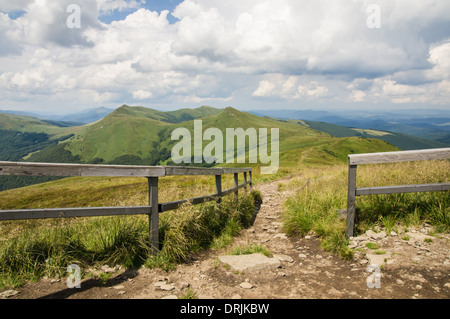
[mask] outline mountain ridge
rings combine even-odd
[[[215,154],[216,158],[226,158],[225,136],[227,128],[255,128],[257,133],[262,127],[268,130],[267,151],[272,152],[271,137],[272,129],[279,128],[279,167],[280,171],[299,165],[326,165],[346,162],[348,154],[398,150],[398,148],[379,139],[356,137],[336,137],[308,126],[299,124],[298,121],[289,121],[259,116],[232,108],[218,109],[210,107],[202,107],[195,109],[185,109],[167,112],[163,112],[147,108],[122,105],[97,122],[75,127],[60,127],[38,120],[36,124],[33,118],[22,118],[23,124],[32,123],[41,129],[46,128],[47,138],[53,138],[54,142],[46,145],[47,141],[43,136],[42,149],[31,148],[28,144],[30,137],[23,141],[24,145],[23,152],[29,149],[32,153],[26,156],[22,153],[20,158],[8,158],[8,160],[36,162],[45,162],[138,165],[176,165],[171,159],[171,151],[178,142],[171,139],[171,132],[177,128],[186,128],[194,137],[194,120],[201,120],[203,131],[209,128],[218,128],[223,135],[223,156]],[[210,166],[251,166],[256,168],[267,165],[260,162],[252,163],[248,160],[250,146],[245,144],[245,163],[209,163],[205,160],[201,163],[181,163],[181,165]],[[15,187],[27,185],[29,182],[14,180],[11,185]],[[202,140],[202,149],[211,142]],[[20,131],[9,131],[14,135]],[[71,135],[62,136],[63,132]]]

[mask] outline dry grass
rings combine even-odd
[[[298,194],[287,201],[283,215],[284,230],[289,234],[305,235],[312,230],[323,238],[322,244],[325,249],[336,252],[347,258],[351,258],[351,251],[346,247],[347,241],[345,237],[345,220],[339,218],[337,211],[347,207],[347,167],[342,165],[333,167],[316,169],[312,168],[303,170],[301,176],[281,187],[297,188],[302,189]],[[378,225],[393,229],[400,224],[419,224],[426,222],[435,226],[438,231],[450,231],[450,199],[449,192],[427,192],[420,193],[367,196],[358,197],[356,202],[359,212],[355,230],[357,234]],[[450,178],[450,161],[429,161],[427,162],[410,162],[381,165],[364,165],[358,167],[357,178],[357,187],[398,185],[448,182]]]
[[[254,192],[247,197],[242,190],[237,203],[232,195],[224,198],[219,208],[214,202],[193,206],[186,205],[176,210],[160,214],[160,253],[155,257],[149,257],[148,232],[148,216],[125,216],[14,221],[0,222],[0,287],[15,287],[27,280],[34,280],[46,276],[64,276],[68,265],[76,263],[84,268],[105,264],[120,264],[126,267],[137,267],[144,264],[150,267],[159,267],[168,269],[178,262],[185,260],[192,252],[209,247],[226,234],[236,234],[236,230],[247,226],[247,222],[253,210]],[[146,178],[93,178],[85,177],[66,179],[4,192],[0,192],[0,209],[108,206],[133,206],[146,205],[148,201],[148,187]],[[159,202],[165,202],[195,197],[215,193],[215,180],[213,176],[203,177],[169,177],[160,179],[159,190]],[[223,189],[231,188],[234,182],[232,176],[224,178]]]

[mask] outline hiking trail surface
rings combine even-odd
[[[128,270],[106,265],[95,271],[112,273],[111,279],[102,284],[97,276],[81,280],[80,288],[68,288],[65,278],[59,279],[45,278],[16,289],[0,292],[0,298],[19,299],[53,298],[88,299],[167,299],[184,297],[190,292],[200,299],[256,299],[369,298],[450,299],[450,255],[448,234],[427,235],[432,226],[426,225],[415,229],[409,228],[407,233],[386,235],[383,229],[377,232],[371,231],[350,240],[350,247],[357,249],[352,261],[344,260],[338,256],[324,251],[320,246],[320,239],[313,234],[302,237],[288,237],[282,231],[281,215],[285,200],[303,189],[289,189],[278,191],[279,180],[253,186],[262,193],[263,202],[252,226],[243,230],[230,246],[219,251],[210,249],[199,253],[170,271],[142,268],[135,270]],[[265,247],[272,254],[268,257],[261,254],[253,255],[227,256],[235,245],[257,244]],[[376,243],[385,254],[377,254],[366,247],[366,243]]]

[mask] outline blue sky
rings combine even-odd
[[[153,11],[160,12],[164,10],[168,10],[169,12],[173,12],[177,5],[183,1],[181,0],[145,0],[145,2],[138,7]],[[110,13],[103,15],[99,16],[99,20],[105,23],[109,23],[112,21],[116,21],[125,19],[128,15],[133,13],[139,9],[135,8],[129,8],[131,9],[119,10],[117,9]],[[179,20],[171,15],[167,15],[170,23],[174,23]]]
[[[364,110],[398,110],[416,108],[450,109],[450,0],[279,0],[171,0],[163,1],[145,0],[0,0],[0,109],[64,114],[101,106],[114,108],[123,104],[144,106],[165,110],[208,105],[220,108],[230,106],[243,110],[271,109]],[[79,12],[68,11],[69,5],[79,5]],[[79,28],[67,23],[77,19],[81,22]]]

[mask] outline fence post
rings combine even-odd
[[[249,186],[251,192],[252,190],[252,170],[250,170],[249,173],[249,179],[250,181]]]
[[[355,203],[356,201],[356,175],[357,165],[353,165],[349,164],[348,175],[348,197],[347,206],[346,229],[346,237],[348,238],[353,236],[356,211]]]
[[[221,203],[222,189],[222,175],[215,175],[216,188],[216,192],[218,196],[217,203]]]
[[[159,250],[159,220],[158,197],[158,177],[148,177],[149,193],[149,204],[151,207],[151,212],[149,215],[149,230],[151,250],[151,255],[156,255]]]
[[[237,202],[238,200],[238,191],[239,193],[238,185],[239,187],[238,178],[238,173],[234,173],[234,186],[236,189],[235,194],[235,198]]]
[[[244,174],[244,179],[245,189],[244,187],[245,191],[246,196],[247,195],[247,191],[248,187],[247,182],[247,172],[242,173]]]

